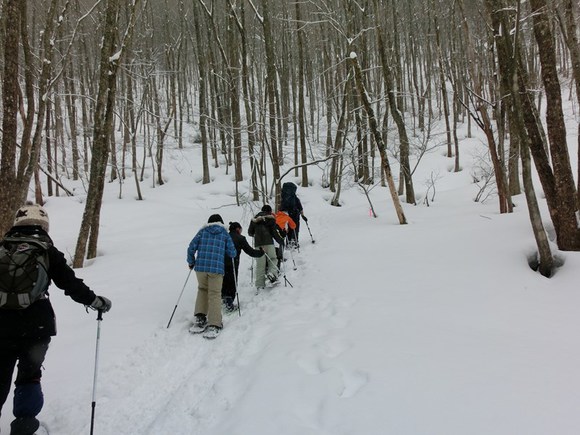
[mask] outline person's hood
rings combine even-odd
[[[282,185],[282,190],[283,192],[287,192],[295,194],[297,190],[298,186],[295,183],[291,182],[287,182]]]
[[[252,220],[255,224],[264,223],[269,219],[275,220],[275,216],[269,213],[265,212],[259,212]]]
[[[224,231],[227,232],[227,230],[224,224],[217,222],[213,222],[215,223],[209,223],[205,224],[202,228],[203,231],[206,231],[212,234],[218,234]]]

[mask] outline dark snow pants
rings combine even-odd
[[[15,382],[13,413],[15,417],[34,417],[40,413],[44,402],[40,381],[42,374],[41,369],[51,338],[47,337],[40,338],[0,339],[0,414],[10,391],[11,383],[15,366],[17,365],[17,374]]]
[[[221,293],[222,299],[231,299],[232,303],[235,298],[236,294],[236,286],[238,274],[238,269],[239,265],[234,263],[234,260],[229,257],[225,259],[224,266],[225,272],[223,280]]]
[[[301,216],[299,212],[291,212],[293,213],[289,213],[289,215],[295,223],[297,227],[293,230],[289,228],[288,231],[288,241],[292,244],[299,245],[299,240],[300,220],[300,216]]]

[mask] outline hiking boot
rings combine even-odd
[[[225,311],[228,312],[232,312],[236,309],[234,304],[233,302],[233,298],[225,298],[223,301]]]
[[[39,427],[40,425],[39,421],[34,417],[19,417],[12,421],[11,426],[10,435],[33,435]]]
[[[194,324],[189,328],[189,332],[193,334],[197,334],[202,333],[206,330],[207,326],[207,318],[205,314],[200,313],[195,315],[195,317]]]
[[[266,276],[268,279],[272,284],[277,283],[279,279],[278,276],[275,275],[271,273],[268,273]]]
[[[221,327],[213,325],[209,325],[205,330],[203,333],[203,337],[206,339],[215,339],[220,333],[222,329]]]

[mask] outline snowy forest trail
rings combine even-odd
[[[549,281],[529,271],[525,257],[532,244],[521,206],[513,215],[499,216],[493,204],[474,204],[469,192],[441,191],[433,207],[409,207],[409,225],[400,226],[382,191],[373,196],[379,219],[369,218],[365,200],[354,190],[345,194],[343,207],[330,207],[317,190],[301,192],[316,243],[312,243],[306,228],[302,226],[300,251],[286,262],[286,274],[293,287],[280,284],[256,295],[251,280],[251,258],[242,253],[240,272],[241,318],[237,312],[224,317],[224,332],[213,342],[188,333],[198,283],[192,273],[169,330],[167,322],[188,272],[184,257],[187,243],[214,209],[232,199],[210,192],[211,203],[183,206],[184,190],[167,199],[160,193],[150,191],[148,201],[137,204],[140,218],[129,222],[125,203],[112,204],[106,220],[104,255],[81,273],[93,287],[112,297],[113,309],[104,318],[98,382],[95,435],[250,435],[339,435],[396,433],[405,435],[474,434],[576,434],[580,384],[576,369],[580,362],[577,307],[580,303],[574,272],[580,265],[579,257],[567,254],[567,266]],[[94,325],[77,305],[55,291],[52,297],[62,327],[49,352],[44,387],[47,401],[41,416],[55,435],[88,434]],[[173,217],[169,231],[162,211],[170,209]],[[232,209],[222,211],[225,221],[236,218]],[[69,235],[56,218],[54,232]],[[238,219],[246,230],[249,218],[245,212]]]
[[[161,326],[148,340],[132,349],[128,358],[109,370],[119,379],[102,390],[105,401],[99,411],[105,417],[99,421],[101,434],[235,434],[260,433],[355,434],[378,415],[385,415],[384,427],[367,428],[362,432],[379,434],[405,426],[407,430],[398,433],[423,433],[415,420],[425,420],[438,429],[428,433],[461,433],[466,419],[472,422],[469,433],[489,433],[485,422],[500,414],[504,420],[494,426],[501,433],[511,433],[528,413],[522,403],[535,402],[543,408],[531,433],[545,433],[545,422],[565,413],[566,396],[559,393],[571,380],[556,374],[569,372],[580,359],[578,352],[571,352],[567,361],[553,362],[550,354],[565,351],[570,342],[554,338],[556,329],[574,324],[574,309],[551,305],[544,294],[536,292],[537,281],[532,273],[528,282],[509,283],[501,269],[494,273],[482,269],[477,258],[494,250],[499,238],[488,230],[498,223],[496,214],[457,219],[447,210],[432,210],[429,222],[420,217],[406,226],[384,225],[373,219],[351,222],[332,210],[310,219],[311,227],[316,228],[317,244],[312,244],[303,226],[301,251],[295,253],[296,272],[285,262],[287,276],[293,287],[281,284],[256,295],[250,280],[250,258],[243,255],[240,279],[241,318],[236,313],[225,318],[225,330],[214,343],[186,332],[192,317],[187,302],[179,308],[175,323],[168,331]],[[506,271],[517,266],[517,246],[494,253]],[[507,218],[500,224],[510,231],[520,231],[515,220]],[[450,225],[458,236],[448,240],[443,229]],[[545,313],[533,309],[537,303],[545,304]],[[391,211],[387,204],[378,207],[383,214]],[[438,397],[450,398],[453,409]],[[522,294],[529,284],[532,294]],[[545,327],[557,318],[557,326]],[[580,388],[580,378],[571,382]],[[277,418],[284,411],[291,415]],[[456,421],[457,412],[465,417]],[[538,354],[540,348],[550,352]]]
[[[127,353],[127,357],[107,370],[116,375],[101,387],[98,414],[104,417],[98,421],[99,433],[110,434],[158,434],[162,433],[183,434],[207,433],[207,429],[229,411],[243,391],[232,387],[240,381],[239,367],[250,366],[253,360],[261,354],[268,342],[268,337],[277,326],[273,324],[286,322],[276,314],[276,304],[291,305],[296,291],[304,287],[304,277],[309,275],[309,263],[303,259],[311,253],[310,240],[304,239],[302,251],[292,253],[297,269],[293,270],[292,257],[287,252],[287,260],[282,270],[294,287],[285,286],[283,278],[276,287],[269,287],[259,294],[255,294],[254,287],[250,280],[251,257],[242,256],[240,275],[240,300],[242,317],[237,312],[224,316],[224,329],[216,341],[207,341],[200,336],[189,334],[188,329],[193,318],[192,302],[197,284],[193,273],[185,288],[189,295],[179,305],[174,319],[169,329],[160,325],[144,342],[137,345]],[[79,428],[79,433],[84,433],[89,427]],[[303,306],[297,305],[296,310],[302,310]]]

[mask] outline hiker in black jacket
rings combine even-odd
[[[256,276],[255,283],[258,291],[265,287],[266,277],[273,283],[278,280],[279,269],[276,266],[276,251],[274,245],[274,240],[283,247],[284,242],[278,231],[275,216],[273,215],[271,206],[266,204],[262,208],[261,212],[256,215],[251,221],[248,230],[248,235],[254,238],[254,246],[259,249],[260,248],[265,252],[265,256],[257,259],[256,264]],[[268,276],[266,273],[268,269]]]
[[[234,243],[237,253],[236,258],[225,257],[225,273],[222,285],[222,300],[227,311],[231,311],[235,310],[234,303],[237,289],[236,288],[240,258],[242,250],[248,255],[255,258],[263,257],[264,251],[260,249],[253,249],[248,243],[246,238],[241,234],[242,228],[238,222],[230,222],[229,227],[229,233]]]
[[[297,186],[294,182],[287,182],[282,185],[281,194],[280,210],[288,213],[288,214],[294,222],[296,226],[295,228],[288,231],[288,243],[289,247],[295,246],[298,247],[299,245],[300,217],[306,222],[309,221],[304,214],[302,203],[296,194]]]
[[[0,412],[8,396],[15,367],[17,363],[13,408],[15,418],[11,424],[11,434],[27,435],[35,433],[39,426],[39,422],[36,417],[42,409],[44,400],[40,382],[42,373],[41,368],[52,336],[56,335],[55,313],[49,299],[47,288],[52,281],[76,302],[104,312],[111,308],[111,301],[104,297],[98,296],[80,279],[76,277],[74,272],[67,264],[63,253],[56,249],[48,234],[49,222],[47,213],[41,206],[29,203],[18,210],[13,226],[3,238],[0,245],[7,248],[23,249],[29,244],[41,244],[47,247],[46,251],[48,259],[48,282],[40,297],[25,308],[16,309],[5,307],[13,297],[10,286],[14,286],[14,277],[4,270],[0,276]]]

